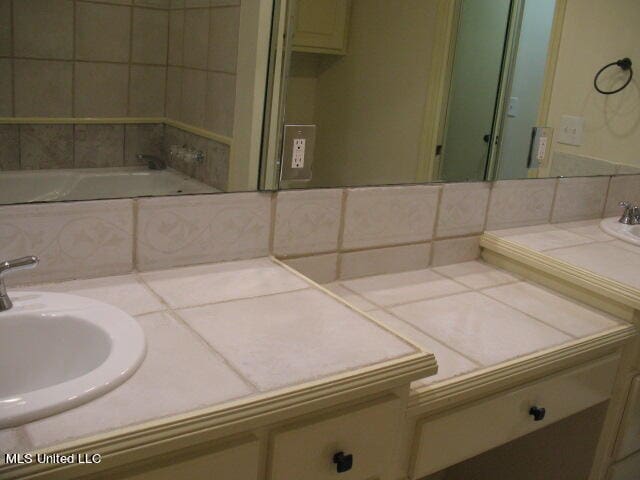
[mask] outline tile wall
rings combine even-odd
[[[165,112],[169,15],[169,0],[130,0],[104,1],[66,0],[0,0],[0,92],[0,117],[163,117]]]
[[[169,15],[169,39],[166,117],[225,136],[232,137],[234,116],[236,73],[240,11],[240,0],[172,0]]]
[[[42,264],[36,269],[12,277],[9,282],[16,284],[72,279],[255,257],[273,254],[317,281],[322,282],[457,263],[477,258],[479,254],[479,236],[483,231],[561,221],[590,219],[618,214],[615,204],[622,199],[640,203],[640,175],[609,177],[502,181],[498,182],[342,189],[326,189],[175,197],[9,206],[0,206],[0,259],[31,254],[41,256]]]
[[[95,118],[148,117],[168,118],[224,136],[232,138],[235,101],[235,80],[240,12],[240,0],[0,0],[0,117],[91,117]],[[158,125],[77,125],[49,124],[45,125],[0,125],[0,170],[119,166],[136,165],[135,153],[166,154],[166,145],[170,144]],[[174,161],[171,166],[221,190],[226,190],[229,148],[226,144],[167,127],[169,139],[205,151],[208,160],[196,166]],[[92,159],[88,152],[97,152]]]
[[[161,156],[163,152],[164,124],[32,124],[7,124],[0,126],[0,170],[23,170],[133,166],[142,164],[136,159],[136,154],[140,153]]]

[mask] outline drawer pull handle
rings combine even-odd
[[[544,408],[539,407],[535,406],[532,406],[529,411],[529,414],[533,416],[535,422],[536,421],[542,421],[545,417],[546,413],[546,409]]]
[[[336,464],[337,473],[342,473],[351,470],[353,463],[353,454],[346,454],[341,451],[334,454],[333,459],[333,463]]]

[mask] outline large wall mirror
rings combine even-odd
[[[631,0],[71,0],[0,0],[0,204],[279,189],[617,174],[640,172],[640,76],[632,77],[640,58],[640,2]]]
[[[257,189],[263,92],[259,91],[266,78],[266,65],[261,69],[259,57],[268,55],[272,3],[234,0],[0,0],[0,204],[243,191]]]
[[[328,187],[444,181],[479,181],[507,179],[640,173],[640,76],[633,78],[633,68],[640,69],[640,1],[630,0],[291,0],[283,2],[278,31],[288,33],[275,54],[273,105],[277,106],[278,134],[273,133],[264,184],[285,188]]]

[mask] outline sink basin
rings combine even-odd
[[[71,408],[104,394],[127,380],[139,367],[146,353],[144,333],[136,320],[116,307],[75,295],[41,292],[10,292],[15,307],[0,314],[0,429],[15,426]]]
[[[603,219],[600,225],[602,230],[603,230],[610,235],[621,240],[635,245],[640,246],[640,225],[627,225],[620,223],[618,217]]]

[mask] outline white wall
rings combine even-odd
[[[348,30],[348,54],[344,56],[324,55],[319,63],[315,101],[315,121],[318,126],[313,185],[357,185],[383,183],[399,183],[416,181],[419,141],[422,130],[435,18],[435,0],[353,0]],[[309,97],[310,82],[297,75],[289,92],[305,93]],[[300,107],[300,102],[287,101],[290,111],[302,118],[309,118]]]
[[[559,129],[561,115],[583,116],[585,120],[584,144],[578,147],[560,144],[555,141],[554,147],[556,151],[593,157],[640,167],[640,0],[568,0],[553,90],[548,124]],[[619,94],[607,96],[597,93],[593,86],[593,78],[598,69],[608,63],[627,56],[635,62],[636,76],[630,86]]]

